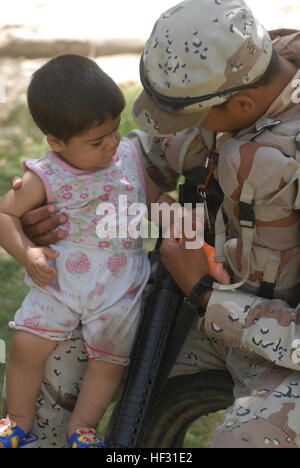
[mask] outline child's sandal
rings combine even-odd
[[[33,433],[29,432],[26,435],[21,428],[14,423],[5,418],[0,421],[0,442],[3,448],[19,448],[34,442],[38,440],[38,439]]]
[[[102,440],[95,432],[95,430],[91,429],[79,429],[73,434],[72,434],[68,441],[70,448],[92,448],[94,447],[107,448],[107,447]]]

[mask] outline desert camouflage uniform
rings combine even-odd
[[[294,304],[294,308],[279,300],[268,300],[255,296],[255,282],[262,277],[254,258],[251,263],[250,280],[246,284],[246,290],[252,289],[252,293],[224,291],[213,292],[206,311],[205,320],[201,323],[199,331],[192,331],[173,370],[173,375],[185,372],[215,368],[229,370],[234,382],[234,404],[227,410],[224,423],[218,428],[213,444],[214,448],[226,447],[239,448],[297,448],[300,444],[299,399],[300,395],[299,350],[299,322],[300,304],[295,295],[289,298]],[[232,136],[223,136],[218,145],[220,153],[219,180],[225,195],[225,206],[235,228],[239,232],[235,207],[243,182],[256,176],[261,183],[259,199],[267,198],[283,189],[296,176],[285,192],[284,199],[290,189],[290,200],[270,205],[269,210],[262,213],[257,209],[256,215],[262,222],[256,224],[256,233],[259,243],[253,247],[257,263],[269,248],[281,251],[280,263],[277,281],[286,284],[277,291],[278,297],[287,288],[294,286],[296,294],[300,275],[298,260],[280,277],[285,267],[284,253],[293,262],[299,254],[299,219],[297,211],[300,207],[298,186],[299,168],[300,105],[292,102],[292,95],[295,91],[295,82],[299,83],[300,69],[291,82],[274,102],[265,115],[250,129],[245,130],[231,140]],[[278,52],[299,66],[300,33],[296,33],[275,41]],[[233,250],[230,258],[237,268],[240,251]],[[258,174],[259,161],[266,156],[268,161]],[[281,162],[285,168],[277,180]],[[279,209],[289,206],[284,215]],[[290,163],[293,169],[285,172]],[[174,155],[169,155],[169,159],[175,160]]]
[[[298,350],[300,350],[300,306],[292,307],[280,299],[269,300],[239,291],[214,291],[210,299],[205,317],[191,331],[172,371],[172,376],[214,369],[228,370],[234,381],[234,404],[227,409],[224,423],[218,428],[212,447],[217,448],[221,447],[250,448],[295,448],[300,446],[300,374]],[[66,428],[87,363],[81,340],[80,329],[70,342],[60,343],[47,362],[46,375],[38,402],[38,408],[33,430],[40,438],[35,447],[62,447],[66,442]],[[174,188],[179,174],[204,162],[209,143],[199,129],[194,129],[168,140],[151,138],[139,131],[132,132],[130,136],[137,147],[150,174],[167,191]],[[300,130],[300,105],[291,105],[291,84],[275,101],[264,117],[265,125],[258,136],[258,124],[235,137],[237,141],[249,141],[249,133],[256,143],[274,146],[289,157],[296,158],[296,135]],[[299,64],[300,34],[294,34],[277,39],[276,46],[280,54]],[[282,136],[286,145],[289,140],[289,150],[283,150],[281,146]],[[218,149],[223,148],[220,140]],[[295,78],[300,77],[300,71]],[[291,130],[289,122],[293,123]]]

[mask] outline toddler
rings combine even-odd
[[[119,131],[120,115],[125,105],[123,95],[115,83],[90,59],[72,54],[55,57],[33,74],[28,90],[28,105],[34,121],[46,136],[51,149],[41,159],[24,161],[25,174],[20,191],[10,191],[0,201],[0,243],[6,251],[24,266],[27,272],[26,281],[30,290],[11,325],[15,330],[8,359],[7,372],[7,392],[8,416],[0,422],[0,445],[5,448],[21,447],[26,441],[32,425],[37,397],[43,377],[45,360],[54,350],[58,341],[69,339],[80,323],[89,362],[76,405],[71,417],[68,430],[69,447],[76,448],[105,447],[104,443],[96,434],[95,429],[119,385],[124,367],[128,364],[130,351],[140,315],[143,290],[149,277],[149,262],[142,248],[142,239],[131,237],[100,239],[95,231],[98,223],[97,208],[103,202],[110,202],[117,210],[119,196],[126,195],[128,207],[137,202],[147,203],[164,202],[171,204],[175,201],[162,193],[143,170],[134,146],[125,137],[121,142]],[[22,229],[20,219],[25,212],[46,202],[51,204],[69,218],[66,225],[67,237],[56,244],[55,248],[35,246],[25,235]]]

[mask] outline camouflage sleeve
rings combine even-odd
[[[212,295],[208,305],[205,320],[205,327],[209,336],[215,339],[221,339],[230,346],[241,348],[254,353],[280,366],[299,371],[300,367],[300,304],[295,308],[291,308],[284,302],[280,300],[268,300],[239,292],[225,292],[215,291]]]
[[[134,130],[125,135],[135,146],[141,159],[151,178],[155,181],[162,191],[169,192],[175,189],[180,175],[187,171],[204,164],[207,152],[203,139],[201,135],[201,130],[197,128],[166,138],[155,138],[140,130]]]

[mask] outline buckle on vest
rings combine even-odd
[[[239,209],[239,223],[241,227],[254,228],[255,224],[255,214],[253,206],[254,205],[254,201],[250,204],[243,202],[239,201],[238,203]]]

